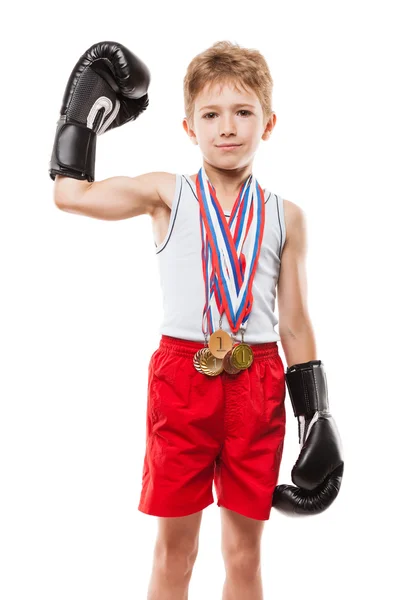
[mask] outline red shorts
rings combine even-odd
[[[273,493],[277,483],[282,455],[286,425],[284,368],[276,343],[250,344],[255,358],[250,367],[234,375],[224,372],[216,376],[208,376],[197,371],[193,363],[194,352],[204,347],[204,343],[190,341],[162,335],[159,347],[151,356],[149,367],[146,438],[146,448],[143,470],[141,495],[138,510],[147,514],[162,517],[185,516],[200,511],[214,502],[212,487],[214,481],[218,499],[217,504],[254,519],[269,520]]]

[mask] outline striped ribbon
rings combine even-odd
[[[225,311],[232,332],[236,334],[239,329],[246,330],[253,302],[252,287],[260,253],[265,221],[264,191],[251,173],[242,185],[232,211],[228,223],[217,199],[215,188],[209,180],[204,168],[201,167],[196,178],[196,186],[200,209],[200,223],[202,243],[202,265],[206,300],[203,312],[203,320],[202,324],[203,334],[212,333],[216,330],[214,315],[218,312],[221,316]],[[207,324],[207,331],[205,327],[205,320]]]

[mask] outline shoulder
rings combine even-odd
[[[176,174],[168,172],[153,172],[148,174],[151,181],[151,184],[156,191],[159,199],[159,201],[154,208],[155,212],[162,211],[166,209],[171,209],[175,191],[176,181]]]
[[[284,214],[286,233],[286,240],[292,239],[296,239],[300,237],[305,237],[306,233],[306,214],[304,210],[297,204],[293,202],[283,198],[283,204]]]

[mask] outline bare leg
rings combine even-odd
[[[155,557],[148,592],[147,600],[188,600],[188,591],[192,570],[189,566],[189,558],[184,556],[180,557],[167,556],[163,559]]]
[[[263,594],[261,574],[261,539],[264,526],[264,521],[247,518],[222,506],[221,509],[222,535],[222,552],[225,564],[226,578],[223,589],[222,600],[263,600]]]
[[[261,576],[261,570],[251,576],[243,576],[238,573],[237,575],[233,574],[227,574],[223,589],[222,600],[243,600],[247,599],[256,600],[263,600],[263,592]]]
[[[189,585],[198,550],[198,542],[199,532],[202,515],[202,510],[189,516],[168,518],[159,517],[159,528],[157,540],[154,552],[153,567],[148,590],[147,600],[188,600],[188,593]]]

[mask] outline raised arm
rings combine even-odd
[[[150,173],[135,178],[123,177],[114,177],[95,183],[95,160],[97,137],[110,130],[135,120],[147,109],[149,102],[147,91],[150,80],[149,70],[141,60],[122,44],[106,41],[94,44],[81,56],[70,75],[64,94],[49,166],[50,177],[54,180],[54,199],[57,206],[64,210],[103,219],[120,219],[150,211],[160,201],[157,174]]]
[[[163,205],[162,192],[171,180],[172,174],[165,172],[151,172],[134,177],[118,176],[94,182],[83,181],[68,177],[57,175],[54,186],[54,201],[58,208],[65,211],[104,220],[120,220],[144,214],[152,215],[157,208]]]

